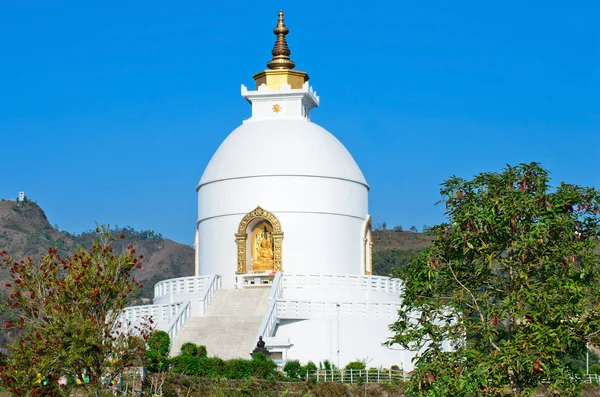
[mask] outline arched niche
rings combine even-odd
[[[372,254],[373,250],[372,233],[372,223],[370,215],[366,221],[364,229],[363,246],[363,253],[364,275],[372,275]]]
[[[269,212],[259,206],[245,215],[240,222],[237,233],[235,234],[237,245],[237,274],[246,274],[250,270],[248,265],[254,256],[252,250],[257,248],[256,243],[261,243],[265,236],[260,236],[260,232],[266,231],[272,240],[270,243],[273,254],[273,271],[278,272],[282,271],[282,244],[283,234],[280,223],[276,216]]]

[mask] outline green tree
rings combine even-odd
[[[417,227],[413,225],[414,226],[411,226],[409,230],[414,233],[417,233],[418,231]]]
[[[514,396],[529,396],[542,381],[562,396],[579,396],[581,387],[564,357],[572,354],[589,342],[596,343],[600,330],[600,259],[594,251],[600,232],[600,191],[564,183],[553,189],[549,184],[548,172],[537,163],[505,168],[502,173],[481,173],[469,181],[453,176],[442,185],[441,193],[449,222],[432,228],[434,243],[399,272],[405,283],[405,293],[398,321],[390,327],[396,334],[387,344],[399,344],[406,348],[420,349],[408,390],[410,396],[502,396],[509,389]]]
[[[92,394],[97,394],[102,387],[101,379],[119,374],[125,367],[141,364],[145,351],[146,326],[138,327],[136,336],[125,330],[126,324],[117,323],[120,313],[140,286],[132,276],[133,271],[142,267],[141,256],[135,256],[135,249],[131,246],[122,256],[113,253],[112,244],[116,239],[104,228],[98,229],[99,237],[89,250],[81,250],[76,254],[63,260],[53,247],[37,262],[30,257],[16,262],[5,252],[0,253],[3,266],[9,268],[13,283],[6,286],[13,288],[7,306],[14,320],[8,319],[4,329],[19,331],[19,338],[9,346],[11,358],[10,363],[2,372],[3,382],[14,395],[41,395],[48,396],[64,394],[57,386],[57,380],[64,375],[76,375],[83,381],[83,374],[88,375]]]
[[[165,331],[156,331],[148,338],[146,354],[146,363],[148,371],[153,373],[164,372],[168,369],[170,362],[168,357],[170,349],[170,337]]]

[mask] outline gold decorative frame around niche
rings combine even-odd
[[[261,219],[267,220],[273,227],[272,237],[273,239],[274,271],[278,272],[282,271],[282,244],[283,234],[280,223],[276,216],[270,212],[268,212],[259,206],[244,216],[239,224],[238,231],[235,235],[237,244],[237,274],[243,274],[247,273],[247,263],[246,244],[248,235],[247,232],[248,225],[254,220]]]

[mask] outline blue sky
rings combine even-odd
[[[481,171],[498,171],[505,165],[538,160],[552,172],[555,185],[561,180],[600,188],[600,32],[596,25],[600,7],[595,1],[456,1],[302,2],[285,0],[276,2],[114,1],[91,2],[50,0],[0,1],[0,197],[14,198],[22,190],[43,207],[51,223],[74,233],[92,228],[95,221],[156,231],[179,242],[192,244],[197,210],[195,186],[218,144],[251,113],[249,105],[240,97],[240,83],[252,87],[252,74],[264,69],[273,44],[277,12],[283,6],[289,31],[288,40],[297,69],[309,72],[311,82],[321,98],[321,107],[312,112],[312,120],[331,131],[350,150],[370,184],[370,211],[376,222],[419,228],[443,221],[443,208],[434,206],[439,197],[439,184],[452,174],[468,178]]]

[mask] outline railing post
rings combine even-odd
[[[378,368],[377,381],[378,384],[380,381],[380,374],[381,368]]]
[[[369,381],[369,371],[368,369],[364,370],[366,371],[366,383],[370,382]]]
[[[353,371],[354,370],[350,369],[350,383],[353,383]]]

